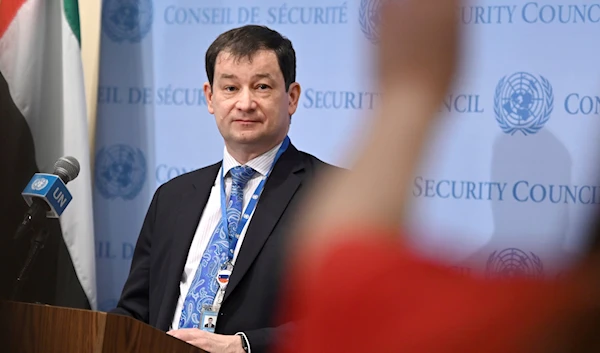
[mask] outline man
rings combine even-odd
[[[350,172],[340,176],[334,173],[315,183],[317,188],[297,215],[302,219],[290,261],[288,299],[281,309],[297,313],[298,324],[292,336],[283,341],[276,352],[291,353],[311,352],[316,353],[392,352],[427,353],[513,353],[600,352],[600,253],[597,248],[561,279],[549,281],[521,278],[510,281],[466,277],[429,258],[418,255],[404,237],[411,184],[430,131],[454,75],[459,45],[459,23],[454,10],[463,3],[458,0],[406,0],[384,2],[382,6],[381,41],[378,50],[380,91],[385,92],[371,131]],[[377,328],[366,332],[359,322],[377,322]],[[359,310],[374,300],[377,308],[373,310]],[[373,170],[377,170],[377,183],[383,187],[372,187]],[[327,330],[314,329],[315,320]]]
[[[208,317],[208,322],[203,326],[206,328],[214,328],[215,326],[213,322],[213,318],[211,316],[209,319]]]
[[[224,32],[211,45],[206,53],[206,70],[209,81],[203,85],[209,112],[213,114],[225,144],[223,161],[178,177],[164,184],[156,191],[148,211],[135,249],[130,272],[117,307],[113,312],[132,316],[209,352],[265,352],[277,338],[293,329],[293,321],[278,322],[274,319],[280,295],[279,290],[284,252],[288,236],[288,223],[296,217],[295,210],[315,174],[323,168],[335,169],[313,156],[297,150],[287,137],[292,116],[296,111],[301,92],[300,86],[295,80],[296,57],[291,42],[276,32],[265,27],[250,25]],[[215,317],[215,333],[203,332],[200,320],[204,314]],[[229,220],[225,226],[221,219]]]

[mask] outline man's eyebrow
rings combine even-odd
[[[253,74],[253,78],[264,78],[271,79],[274,77],[269,73],[259,73],[254,75]],[[225,79],[237,79],[237,76],[233,74],[228,74],[224,73],[220,75],[220,78]]]
[[[260,74],[255,74],[254,77],[259,78],[267,78],[271,79],[272,78],[271,74],[267,73],[258,73]]]

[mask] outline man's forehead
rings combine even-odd
[[[217,71],[222,71],[218,69],[233,69],[236,67],[249,67],[260,68],[261,71],[273,75],[279,74],[279,64],[275,53],[271,51],[261,50],[249,56],[247,55],[242,56],[234,55],[228,51],[221,51],[217,57],[215,69]]]

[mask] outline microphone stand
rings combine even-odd
[[[49,234],[48,230],[44,226],[34,230],[36,236],[31,240],[31,245],[29,249],[28,255],[22,268],[15,282],[15,286],[12,292],[11,300],[16,301],[25,282],[32,266],[36,259],[39,253],[44,247]]]

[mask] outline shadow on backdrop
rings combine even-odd
[[[565,237],[569,224],[569,196],[565,188],[571,184],[572,159],[566,147],[547,129],[543,129],[536,134],[525,136],[519,132],[512,135],[502,134],[495,138],[492,161],[491,180],[503,184],[502,198],[494,198],[491,204],[494,228],[491,239],[466,261],[466,266],[471,267],[475,273],[482,274],[489,278],[523,276],[534,278],[553,278],[574,260],[574,254],[570,254],[564,250]]]

